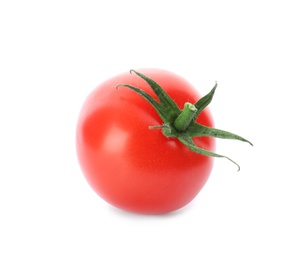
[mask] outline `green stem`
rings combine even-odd
[[[186,130],[190,124],[192,120],[195,116],[198,109],[192,104],[188,102],[186,102],[184,106],[184,108],[181,113],[176,119],[174,122],[174,126],[175,128],[178,132],[182,132]]]

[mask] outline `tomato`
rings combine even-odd
[[[149,129],[149,127],[163,124],[154,108],[140,96],[128,89],[124,88],[115,89],[117,85],[125,83],[136,86],[155,96],[148,84],[140,78],[128,72],[109,79],[97,87],[87,98],[80,113],[77,126],[76,141],[78,159],[86,180],[97,194],[112,205],[128,211],[147,214],[160,214],[176,210],[188,204],[199,192],[207,181],[213,166],[213,158],[195,153],[176,139],[165,137],[159,129]],[[186,100],[194,104],[201,96],[192,85],[178,75],[160,69],[141,69],[139,71],[156,81],[182,109]],[[211,137],[199,137],[193,139],[197,145],[211,151],[215,150],[215,140]],[[197,119],[197,122],[207,126],[214,126],[210,111],[206,108]]]
[[[206,107],[211,100],[217,84],[207,96],[201,97],[195,88],[188,81],[173,73],[158,69],[141,69],[134,73],[123,73],[104,82],[91,92],[85,101],[79,116],[76,135],[76,143],[78,159],[86,180],[97,194],[109,203],[126,211],[145,214],[160,214],[169,212],[182,208],[196,197],[207,181],[213,166],[213,157],[224,157],[234,162],[227,157],[214,153],[215,147],[215,137],[230,139],[236,139],[251,143],[244,138],[225,131],[213,128],[213,121],[210,111]]]

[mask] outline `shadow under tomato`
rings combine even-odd
[[[130,219],[159,219],[172,218],[180,216],[184,214],[193,207],[194,202],[192,200],[190,203],[183,207],[177,210],[170,212],[162,214],[144,214],[131,212],[123,210],[108,204],[108,211],[109,209],[112,213],[113,214],[117,215]]]

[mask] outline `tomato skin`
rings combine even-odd
[[[76,141],[78,160],[87,181],[96,193],[105,200],[116,207],[132,212],[147,214],[160,214],[174,211],[188,204],[199,192],[207,181],[213,166],[213,158],[195,153],[174,138],[168,138],[163,135],[160,129],[149,129],[149,126],[155,126],[163,124],[154,108],[140,96],[129,89],[121,87],[117,90],[116,85],[121,84],[130,84],[146,91],[156,98],[154,93],[145,81],[135,75],[128,72],[114,77],[104,82],[91,92],[85,101],[81,110],[77,124]],[[188,82],[179,76],[164,70],[154,69],[140,69],[138,71],[151,78],[159,84],[178,105],[182,109],[185,102],[195,103],[200,97],[195,88]],[[215,139],[210,137],[193,138],[197,145],[211,151],[215,151]],[[208,126],[213,127],[212,117],[207,107],[197,118],[198,123]]]

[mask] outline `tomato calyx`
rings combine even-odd
[[[169,138],[176,138],[191,150],[196,153],[206,156],[225,158],[232,162],[238,167],[238,171],[240,170],[240,166],[236,162],[229,158],[229,157],[212,152],[199,147],[193,142],[192,138],[196,137],[207,136],[217,138],[236,140],[246,142],[252,145],[252,143],[241,136],[222,130],[202,125],[196,122],[196,119],[199,115],[211,102],[217,87],[217,81],[210,92],[193,104],[186,102],[183,109],[181,110],[172,98],[165,92],[163,88],[150,78],[132,69],[129,73],[134,73],[147,82],[158,98],[159,102],[154,99],[153,97],[143,90],[134,86],[126,84],[120,84],[116,86],[117,90],[120,86],[128,88],[136,92],[152,105],[159,115],[163,122],[163,125],[155,126],[149,126],[150,129],[161,129],[164,135]]]

